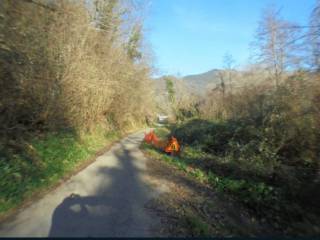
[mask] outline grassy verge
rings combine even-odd
[[[197,157],[202,158],[202,153],[192,148],[185,148],[181,156],[177,157],[168,156],[162,153],[153,147],[147,144],[143,143],[141,148],[144,149],[149,156],[156,159],[163,160],[175,166],[179,169],[185,172],[189,175],[195,178],[201,182],[210,184],[211,186],[220,191],[227,192],[239,197],[244,202],[250,204],[260,205],[267,204],[267,201],[272,201],[274,197],[276,197],[277,192],[273,187],[269,186],[262,182],[257,182],[240,179],[238,180],[218,175],[211,171],[205,171],[200,168],[196,167],[193,161],[196,161]],[[186,157],[192,155],[193,159]]]
[[[200,236],[205,237],[209,237],[211,236],[210,225],[209,225],[194,213],[190,211],[191,212],[187,212],[184,217],[185,225],[188,226],[189,230],[189,231],[193,233],[193,235],[192,237]]]
[[[259,182],[241,179],[234,179],[216,174],[213,171],[200,169],[201,162],[212,157],[202,151],[198,148],[190,146],[185,146],[182,151],[181,155],[173,157],[162,153],[162,152],[150,145],[143,143],[142,148],[150,155],[154,158],[163,160],[174,165],[189,175],[194,177],[201,182],[207,183],[214,187],[218,190],[231,193],[240,197],[243,202],[254,204],[262,204],[273,200],[279,193],[271,186],[269,186],[263,182]],[[158,137],[165,138],[170,131],[168,129],[163,128],[155,130]]]
[[[107,132],[102,129],[98,129],[91,133],[84,134],[80,137],[70,132],[64,132],[50,133],[43,136],[32,137],[32,140],[21,143],[14,143],[4,146],[0,146],[0,167],[1,171],[0,188],[0,216],[4,216],[8,211],[13,209],[35,194],[35,193],[48,188],[56,184],[67,175],[72,173],[77,168],[95,155],[97,151],[117,140],[121,137],[120,133],[115,131],[111,132]]]
[[[304,222],[303,218],[309,214],[295,202],[287,197],[285,187],[276,182],[274,183],[255,170],[258,170],[253,166],[254,171],[250,171],[249,165],[246,172],[241,166],[242,162],[237,162],[230,160],[230,156],[226,155],[222,156],[218,154],[209,153],[203,150],[200,143],[195,141],[194,144],[183,143],[181,155],[173,157],[167,155],[150,145],[143,143],[141,147],[149,157],[167,162],[194,178],[201,182],[208,184],[216,190],[227,194],[231,196],[239,202],[246,206],[263,221],[267,221],[277,229],[284,230],[289,232],[298,231],[309,233],[317,229],[312,230],[312,226],[304,226],[305,229],[294,230],[294,224]],[[170,133],[170,129],[157,129],[156,134],[164,139]]]

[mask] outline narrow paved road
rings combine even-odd
[[[146,170],[146,162],[147,160],[139,149],[139,145],[143,137],[143,131],[129,136],[113,146],[110,150],[100,157],[93,163],[63,184],[59,187],[6,221],[0,225],[0,237],[103,237],[137,237],[160,236],[157,229],[160,225],[160,221],[157,216],[152,215],[144,206],[149,200],[157,196],[166,189],[159,187],[152,187],[143,180]]]

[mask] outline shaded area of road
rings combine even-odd
[[[21,236],[32,237],[43,237],[47,236],[54,237],[113,237],[160,236],[158,230],[160,226],[160,221],[157,216],[146,210],[145,205],[149,200],[159,195],[164,190],[159,187],[151,187],[142,179],[146,173],[146,159],[138,148],[143,136],[142,132],[131,135],[115,145],[107,152],[101,156],[92,164],[69,180],[58,188],[30,206],[9,219],[0,226],[0,237],[17,237]]]

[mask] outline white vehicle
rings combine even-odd
[[[158,118],[158,123],[167,123],[168,121],[168,116],[166,115],[160,115],[159,113]]]

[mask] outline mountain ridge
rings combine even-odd
[[[194,74],[185,76],[182,79],[188,87],[198,94],[204,94],[208,88],[213,87],[218,83],[220,82],[220,80],[219,73],[223,71],[224,70],[217,69],[213,69],[206,72],[198,74]]]

